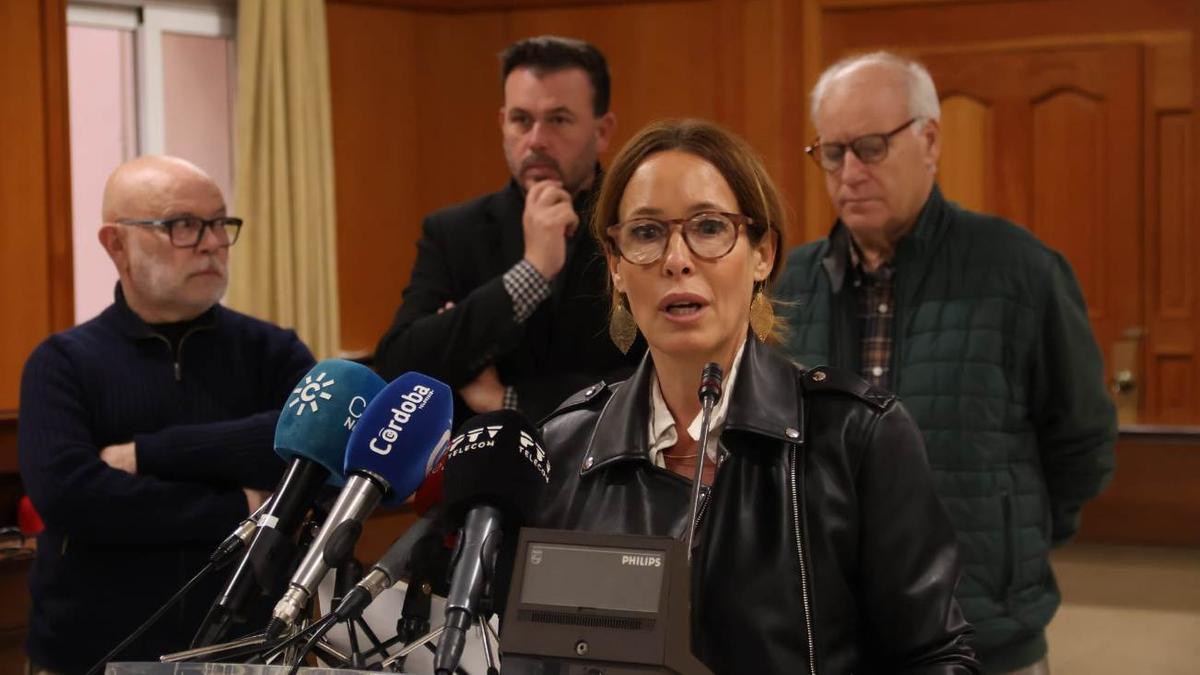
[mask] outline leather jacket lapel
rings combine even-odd
[[[798,413],[800,405],[793,365],[780,352],[749,335],[742,359],[726,417],[725,430],[747,431],[789,442],[796,442],[802,435],[802,420]]]
[[[649,463],[647,426],[648,422],[650,377],[654,375],[653,361],[648,350],[637,369],[629,379],[615,386],[612,394],[601,413],[589,442],[580,471],[581,476],[615,461],[640,459]]]

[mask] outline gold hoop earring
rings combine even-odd
[[[623,294],[614,294],[613,303],[613,308],[610,316],[609,331],[610,338],[618,349],[624,354],[628,354],[637,336],[637,327],[628,305],[627,297]]]
[[[772,335],[776,320],[772,302],[766,297],[762,284],[756,284],[756,289],[754,293],[750,307],[750,325],[753,332],[760,341],[766,343]]]

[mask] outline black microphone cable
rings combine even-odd
[[[296,659],[288,672],[288,675],[297,675],[299,669],[307,656],[315,647],[320,640],[337,622],[337,618],[335,614],[331,614],[314,626],[317,628],[301,649]]]
[[[169,599],[145,622],[123,641],[107,654],[88,671],[86,675],[95,675],[101,671],[105,665],[136,640],[157,621],[190,590],[210,573],[217,568],[217,563],[211,560],[192,578],[186,583]]]
[[[258,659],[264,664],[272,660],[293,644],[308,637],[310,632],[321,629],[328,622],[328,627],[323,630],[327,632],[338,619],[334,614],[327,614],[315,622],[285,638],[271,643],[270,647],[261,653]]]

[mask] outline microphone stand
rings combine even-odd
[[[489,622],[485,617],[481,616],[476,622],[482,644],[487,671],[487,675],[499,675],[499,664],[493,652],[489,635],[496,641],[497,647],[499,644],[499,638],[493,630]]]
[[[380,664],[381,668],[398,672],[407,656],[423,646],[433,650],[433,641],[439,639],[448,627],[444,624],[431,630],[426,634],[407,644],[400,650]],[[480,636],[483,642],[483,649],[488,675],[499,675],[499,664],[488,637],[499,643],[499,639],[487,619],[481,614],[474,621],[476,627],[480,632]],[[458,675],[467,675],[466,671],[460,666],[456,666],[455,671]]]
[[[692,489],[691,509],[687,531],[687,555],[690,563],[693,554],[694,538],[698,523],[704,463],[706,459],[711,416],[716,403],[720,399],[723,374],[718,364],[710,362],[703,369],[698,395],[702,408],[702,423],[699,441],[699,448]]]

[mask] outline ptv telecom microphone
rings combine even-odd
[[[271,641],[293,624],[313,595],[317,586],[329,569],[337,567],[351,554],[361,532],[363,522],[381,500],[387,505],[398,505],[414,492],[442,451],[450,436],[453,402],[451,391],[444,383],[419,373],[408,372],[387,385],[366,408],[347,442],[344,468],[347,481],[326,519],[292,577],[288,589],[276,605],[266,634]]]
[[[489,581],[497,581],[496,558],[507,531],[511,543],[515,544],[515,531],[533,514],[550,475],[550,464],[537,431],[519,412],[502,410],[477,416],[465,422],[446,453],[443,490],[449,517],[462,527],[445,612],[446,627],[439,641],[434,663],[436,675],[447,675],[454,672],[461,658],[467,630],[480,612],[480,597]],[[503,597],[497,583],[492,583],[492,597]]]
[[[292,541],[305,515],[325,481],[342,483],[342,467],[347,439],[369,403],[385,386],[385,381],[367,367],[343,359],[328,359],[318,363],[297,383],[282,410],[277,424],[274,442],[276,453],[290,463],[280,483],[253,523],[253,536],[249,548],[196,634],[192,647],[210,646],[225,637],[232,622],[244,619],[241,614],[252,597],[279,592],[287,566],[294,554]],[[251,526],[244,522],[235,534],[248,540]]]

